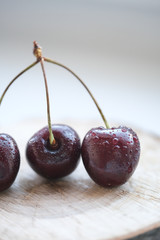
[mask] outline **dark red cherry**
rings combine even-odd
[[[18,148],[16,143],[14,139],[10,136],[6,134],[2,134],[1,132],[0,137],[0,191],[2,191],[8,189],[13,183],[17,175],[19,169],[20,163],[20,156]]]
[[[89,175],[95,182],[101,186],[106,187],[112,187],[121,185],[125,183],[131,176],[134,172],[139,160],[140,152],[140,143],[136,134],[132,129],[125,127],[121,126],[117,128],[106,129],[102,127],[96,128],[91,129],[86,135],[83,141],[82,146],[82,157],[84,165]]]
[[[52,147],[49,142],[49,134],[48,127],[46,127],[37,132],[29,141],[27,145],[26,151],[26,155],[29,163],[33,170],[42,176],[46,178],[53,179],[60,178],[70,174],[70,173],[74,171],[77,166],[79,162],[80,152],[81,147],[80,144],[80,140],[78,134],[70,127],[66,125],[58,124],[54,124],[52,127],[52,131],[54,135],[56,141],[56,145]]]

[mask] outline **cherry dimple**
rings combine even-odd
[[[133,138],[134,142],[138,142],[138,138],[135,136],[133,136]]]

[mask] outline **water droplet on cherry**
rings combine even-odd
[[[114,150],[119,149],[120,149],[120,146],[119,145],[115,145],[113,149],[116,149]]]
[[[115,146],[118,142],[118,138],[114,138],[113,141],[112,141]]]
[[[133,139],[136,144],[138,142],[138,138],[135,136],[133,136]]]
[[[127,132],[127,129],[126,128],[122,128],[122,132]]]
[[[128,169],[128,173],[131,173],[132,171],[132,165],[130,165]]]
[[[127,146],[123,146],[123,149],[127,150],[128,147]]]

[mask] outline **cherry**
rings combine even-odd
[[[6,134],[2,133],[0,135],[0,191],[3,191],[7,189],[12,185],[16,178],[17,174],[19,170],[20,162],[20,156],[18,148],[16,143],[14,139],[10,136]]]
[[[47,178],[52,179],[60,178],[65,176],[69,174],[74,171],[77,166],[79,162],[80,152],[81,147],[80,144],[80,140],[78,134],[70,127],[66,125],[57,124],[52,125],[52,130],[57,144],[52,146],[50,145],[49,140],[49,134],[48,127],[46,127],[37,132],[29,141],[27,145],[26,154],[29,163],[33,170],[34,170],[40,175]]]
[[[121,126],[116,128],[107,129],[103,127],[95,128],[91,129],[86,135],[83,141],[82,146],[82,157],[85,168],[92,179],[98,184],[104,187],[111,187],[118,186],[125,183],[132,175],[134,172],[138,163],[140,154],[140,144],[137,136],[135,132],[131,129],[126,127]]]

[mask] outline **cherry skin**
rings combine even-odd
[[[45,127],[33,135],[33,136],[29,141],[27,145],[26,151],[26,155],[29,163],[33,170],[43,177],[50,179],[55,179],[63,177],[68,175],[75,170],[79,162],[80,152],[81,148],[80,141],[78,134],[70,127],[66,125],[58,124],[54,124],[52,127],[52,131],[54,135],[56,142],[55,146],[51,146],[49,142],[49,134],[48,127]]]
[[[106,187],[113,187],[118,186],[123,184],[131,177],[135,170],[139,160],[140,154],[140,143],[138,138],[135,132],[131,129],[126,127],[121,126],[116,128],[107,129],[103,127],[95,128],[91,129],[86,135],[83,141],[82,146],[82,157],[84,165],[89,175],[95,182],[101,186]]]
[[[20,154],[17,145],[15,141],[12,137],[7,134],[1,133],[0,136],[0,192],[5,190],[9,188],[12,185],[16,178],[17,174],[19,170],[20,162]]]

